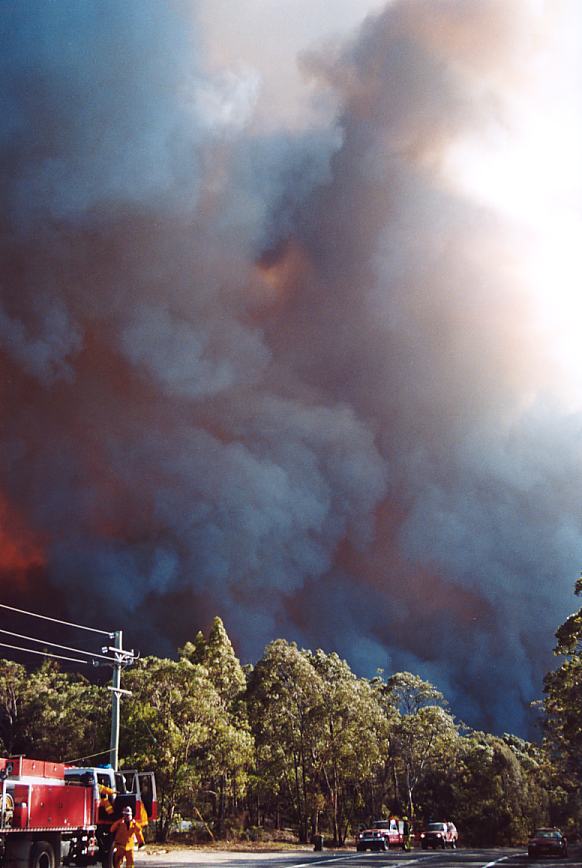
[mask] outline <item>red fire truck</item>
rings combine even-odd
[[[67,767],[63,764],[21,757],[0,758],[0,864],[16,864],[28,868],[55,868],[62,862],[69,865],[109,864],[111,846],[109,831],[112,822],[120,816],[123,807],[130,804],[137,820],[154,820],[158,817],[154,774],[125,771],[115,774],[112,769],[81,768]],[[103,811],[101,794],[103,786],[116,792],[111,803],[113,810],[107,813]]]
[[[404,821],[396,817],[392,816],[390,818],[373,822],[372,826],[359,832],[356,838],[356,847],[357,851],[364,851],[368,849],[372,851],[379,850],[388,850],[392,847],[402,847],[405,842],[405,832]]]

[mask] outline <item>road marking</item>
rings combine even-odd
[[[422,863],[429,860],[432,860],[442,855],[441,853],[436,853],[432,854],[428,854],[415,859],[407,860],[401,860],[397,863],[393,863],[393,866],[386,866],[386,868],[394,868],[394,866],[407,865]]]
[[[292,866],[292,868],[307,868],[307,866],[322,864],[327,864],[344,859],[353,859],[361,857],[361,853],[356,853],[354,854],[345,854],[335,857],[329,857],[297,864]]]
[[[361,853],[349,853],[334,857],[329,857],[301,863],[291,866],[291,868],[308,868],[308,866],[325,864],[329,864],[336,861],[361,858]],[[409,860],[400,860],[399,862],[383,865],[382,868],[398,868],[402,865],[410,865],[424,862],[435,858],[440,855],[435,853]],[[387,855],[389,851],[378,851],[383,855]]]
[[[492,862],[487,863],[483,868],[491,868],[496,865],[514,856],[519,856],[526,855],[525,851],[521,853],[508,854]]]

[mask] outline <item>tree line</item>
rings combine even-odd
[[[271,643],[255,666],[241,666],[223,624],[217,616],[207,636],[200,633],[177,652],[177,660],[146,656],[124,675],[124,688],[132,692],[123,705],[120,755],[124,766],[151,769],[157,774],[160,816],[156,834],[163,841],[187,826],[206,839],[271,837],[279,830],[292,829],[301,843],[318,833],[340,845],[350,841],[359,827],[392,814],[411,817],[416,823],[453,818],[465,843],[478,845],[521,843],[536,825],[553,824],[573,834],[581,820],[582,743],[582,608],[558,628],[556,652],[564,658],[561,667],[545,678],[544,737],[536,744],[508,734],[501,736],[471,729],[457,722],[437,687],[409,672],[360,679],[337,654],[306,650],[280,639]],[[61,761],[76,761],[105,750],[109,739],[109,691],[77,675],[62,672],[53,661],[32,670],[6,659],[0,663],[0,747],[4,754],[23,754]],[[582,578],[576,584],[576,594],[582,594]]]

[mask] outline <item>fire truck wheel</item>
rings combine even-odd
[[[56,868],[56,859],[55,852],[51,843],[44,841],[37,841],[33,846],[30,853],[29,868]]]

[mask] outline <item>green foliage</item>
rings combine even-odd
[[[546,721],[545,732],[547,749],[553,761],[553,774],[550,781],[554,794],[554,814],[560,822],[572,823],[577,819],[582,819],[582,808],[579,789],[582,785],[582,608],[567,618],[556,632],[557,643],[555,653],[565,658],[560,667],[547,675],[544,684]],[[582,595],[582,576],[576,580],[575,594]]]
[[[214,620],[207,641],[202,632],[198,632],[193,643],[187,642],[179,652],[180,656],[193,662],[205,666],[210,678],[219,694],[225,703],[229,704],[233,702],[239,697],[246,687],[245,675],[242,667],[234,652],[232,644],[221,619],[217,616]]]
[[[383,692],[386,699],[401,715],[414,715],[422,708],[426,706],[446,706],[446,702],[442,693],[430,683],[409,672],[399,672],[390,677],[385,684]]]
[[[257,762],[262,796],[272,803],[288,802],[302,841],[319,831],[320,822],[325,821],[335,842],[342,843],[355,822],[361,807],[366,787],[372,787],[376,777],[383,769],[388,740],[388,723],[371,683],[354,676],[347,663],[333,653],[300,651],[296,645],[279,640],[269,645],[251,675],[248,694],[249,712],[257,747]]]
[[[246,687],[246,677],[221,619],[216,617],[206,640],[202,631],[198,632],[193,643],[187,642],[179,652],[182,659],[203,666],[220,699],[221,711],[213,725],[204,763],[205,792],[210,798],[210,810],[217,837],[221,838],[229,834],[233,827],[228,821],[229,804],[233,809],[246,793],[249,770],[252,764],[254,744],[247,720],[246,707],[241,697]]]
[[[278,639],[267,647],[263,657],[256,665],[249,680],[248,703],[250,718],[256,745],[258,773],[266,788],[267,796],[276,801],[281,796],[288,800],[299,830],[300,841],[307,841],[309,824],[317,805],[317,772],[316,767],[317,739],[317,709],[323,688],[323,681],[304,654],[294,645]]]
[[[35,671],[28,673],[24,666],[3,659],[0,663],[0,736],[4,753],[9,754],[22,753],[50,760],[65,761],[107,749],[109,741],[109,724],[110,696],[108,691],[92,684],[80,676],[62,673],[56,663],[46,661]]]
[[[160,792],[160,804],[159,839],[166,840],[181,800],[186,798],[200,786],[204,755],[212,740],[212,734],[218,725],[222,711],[221,699],[209,678],[206,669],[185,659],[177,661],[149,657],[138,661],[137,667],[125,675],[125,686],[132,694],[125,706],[121,743],[121,755],[125,757],[125,765],[151,769],[155,772]]]
[[[569,616],[556,632],[556,637],[558,641],[555,649],[555,653],[561,655],[579,655],[582,650],[582,608]]]
[[[456,760],[458,729],[451,715],[440,706],[425,706],[410,714],[402,715],[394,727],[392,738],[392,755],[397,774],[401,775],[406,800],[405,809],[408,816],[412,817],[416,814],[415,794],[425,777],[433,771],[444,772]]]
[[[543,785],[542,767],[543,756],[527,743],[512,736],[501,738],[484,733],[476,732],[462,738],[456,767],[453,776],[453,803],[457,824],[463,829],[465,840],[475,845],[501,845],[524,842],[534,826],[547,822],[547,795]]]
[[[22,665],[3,659],[0,663],[0,740],[2,748],[5,754],[12,754],[18,751],[20,742],[24,740],[24,723],[22,719],[26,714],[27,706],[27,675],[25,669]]]
[[[582,779],[582,610],[573,614],[557,632],[557,652],[566,659],[546,680],[546,740],[541,746],[513,736],[461,731],[437,687],[407,671],[369,680],[357,677],[338,654],[304,650],[281,639],[271,643],[255,666],[242,667],[220,618],[215,618],[207,637],[201,631],[178,651],[178,660],[145,657],[123,676],[123,685],[132,695],[123,701],[121,744],[122,765],[154,770],[158,786],[160,817],[157,833],[161,841],[185,822],[206,839],[237,836],[260,841],[275,829],[293,827],[303,842],[319,831],[342,845],[359,825],[395,812],[415,817],[415,822],[453,818],[465,843],[489,845],[523,842],[533,826],[546,823],[573,824],[580,813],[578,793]],[[4,753],[23,753],[48,759],[68,760],[105,750],[109,742],[110,693],[80,677],[63,673],[55,663],[46,663],[31,672],[15,662],[0,661],[0,747]],[[576,583],[576,593],[582,593],[582,578]]]
[[[318,728],[317,748],[314,756],[319,787],[325,798],[324,805],[330,821],[333,838],[337,843],[343,844],[349,829],[355,823],[363,787],[372,783],[382,768],[388,745],[388,724],[371,684],[353,674],[347,663],[334,654],[327,655],[321,650],[315,653],[303,652],[321,680],[321,689],[315,711]]]

